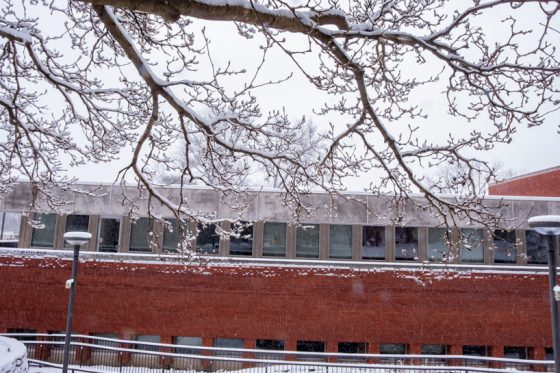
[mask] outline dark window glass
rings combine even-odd
[[[462,236],[460,244],[460,261],[466,263],[484,263],[483,232],[481,229],[461,229],[461,234]]]
[[[256,339],[256,349],[262,350],[275,351],[284,351],[284,341],[282,340]],[[265,353],[257,353],[254,358],[260,359],[279,360],[284,359],[285,354]]]
[[[138,335],[134,338],[137,342],[156,343],[160,343],[160,336],[154,335]],[[154,345],[135,344],[135,349],[139,350],[152,351],[159,351],[159,346],[155,345]]]
[[[270,350],[284,350],[284,341],[282,340],[256,339],[256,347],[257,349]]]
[[[380,353],[383,354],[405,354],[407,353],[406,344],[381,344],[380,347]]]
[[[338,342],[338,352],[345,354],[363,354],[367,353],[367,343],[359,342]],[[339,357],[338,360],[340,362],[365,362],[367,358],[363,357],[356,357],[347,356],[343,357]]]
[[[330,225],[329,244],[329,258],[338,259],[352,259],[352,225]]]
[[[433,261],[447,261],[449,254],[449,237],[450,236],[446,235],[447,229],[443,228],[428,228],[428,260]]]
[[[33,228],[32,235],[31,246],[36,247],[46,247],[50,248],[54,247],[54,239],[56,222],[57,218],[56,214],[36,214],[34,220],[38,222],[39,226],[37,228]]]
[[[131,224],[131,231],[129,251],[132,252],[151,252],[152,250],[150,243],[152,232],[152,224],[153,220],[148,218],[139,218],[135,222]]]
[[[488,353],[488,347],[486,346],[466,345],[467,346],[463,346],[463,355],[472,356],[489,356]]]
[[[200,223],[197,226],[196,251],[201,254],[219,254],[219,244],[220,240],[214,225],[204,225]]]
[[[447,353],[447,345],[431,344],[421,345],[421,354],[428,355],[446,355]]]
[[[178,336],[174,338],[174,344],[182,346],[193,346],[198,347],[202,346],[202,338],[198,337]],[[188,354],[200,354],[201,350],[184,347],[179,347],[175,348],[175,353]]]
[[[229,251],[230,255],[252,256],[253,236],[253,225],[249,223],[242,223],[243,225],[236,231],[239,233],[239,237],[230,237],[229,247]]]
[[[548,264],[548,248],[546,236],[541,235],[533,230],[526,230],[526,245],[528,261],[529,264]]]
[[[36,334],[38,330],[32,329],[13,328],[7,330],[8,333],[27,334]],[[37,339],[37,337],[33,335],[23,335],[19,336],[10,336],[10,338],[12,338],[16,339],[20,341],[32,341]]]
[[[549,347],[546,347],[545,350],[545,360],[554,360],[553,348]]]
[[[283,223],[268,222],[264,224],[263,252],[263,256],[286,257],[286,243],[287,225]]]
[[[363,226],[362,231],[362,259],[371,260],[385,260],[385,228],[377,226]]]
[[[214,341],[214,347],[220,348],[224,348],[241,349],[244,347],[243,339],[229,338],[216,338]],[[215,354],[216,356],[237,357],[241,357],[243,352],[235,351],[216,351]]]
[[[165,222],[166,222],[164,230],[163,239],[163,249],[168,252],[177,252],[179,247],[180,238],[187,236],[187,228],[185,222],[180,226],[177,219],[166,219]]]
[[[297,228],[296,247],[296,257],[307,258],[319,258],[319,227],[318,223],[313,225],[306,225]]]
[[[398,260],[414,260],[417,258],[418,244],[418,228],[414,227],[396,227],[395,232],[395,258]]]
[[[504,349],[504,356],[505,358],[518,359],[526,359],[528,358],[528,354],[527,347],[509,346],[505,346]]]
[[[89,224],[89,215],[68,215],[66,218],[66,223],[65,232],[87,232]]]
[[[325,343],[321,341],[297,341],[296,346],[296,351],[303,352],[311,352],[309,353],[318,352],[325,352]],[[309,361],[317,361],[324,360],[324,358],[319,356],[309,355],[298,355],[297,358],[298,360]]]
[[[18,243],[19,236],[19,232],[21,221],[21,213],[1,212],[0,215],[0,247],[17,247]]]
[[[501,230],[494,230],[494,263],[516,263],[516,238],[515,231]]]
[[[338,345],[338,351],[339,353],[356,354],[363,354],[367,353],[367,344],[362,342],[339,342]]]
[[[100,218],[100,225],[98,247],[100,252],[117,252],[118,250],[120,234],[120,219],[116,218]]]
[[[407,344],[380,344],[380,354],[384,354],[403,355],[407,353]],[[383,364],[403,364],[405,359],[400,358],[383,358],[379,360]]]

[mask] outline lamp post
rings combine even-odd
[[[557,301],[560,296],[557,285],[557,248],[558,250],[557,236],[560,235],[560,215],[544,215],[532,217],[528,220],[528,225],[540,234],[547,236],[548,242],[549,285],[550,287],[549,291],[551,308],[552,333],[553,339],[553,351],[555,363],[555,372],[560,373],[560,329],[558,309],[558,305]]]
[[[67,373],[68,369],[70,340],[73,315],[73,308],[75,293],[77,269],[80,247],[88,243],[92,236],[90,233],[84,232],[68,232],[64,234],[64,239],[68,244],[73,245],[74,250],[73,255],[72,270],[71,279],[66,281],[66,288],[70,290],[68,307],[65,340],[63,358],[63,373]]]

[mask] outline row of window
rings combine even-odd
[[[203,343],[201,337],[175,336],[172,343],[176,345],[175,352],[186,354],[200,354],[201,351],[189,347],[201,347]],[[520,346],[504,346],[503,357],[514,359],[534,359],[534,353],[532,347]],[[368,342],[337,342],[337,352],[345,354],[368,354]],[[140,343],[131,347],[140,350],[157,351],[160,346],[141,343],[151,343],[158,344],[162,342],[159,335],[136,335],[132,339]],[[296,346],[296,352],[317,353],[326,352],[326,343],[322,341],[298,340]],[[266,351],[285,351],[285,340],[258,339],[255,342],[255,349]],[[379,354],[387,354],[404,355],[410,353],[407,344],[383,343],[379,345]],[[214,338],[213,347],[228,349],[244,349],[244,340],[239,338]],[[486,357],[493,356],[489,346],[477,345],[463,345],[461,355]],[[420,354],[427,355],[450,355],[450,346],[439,344],[422,344]],[[216,351],[215,356],[241,357],[241,353],[236,351]],[[118,339],[117,334],[101,333],[96,333],[92,336],[111,339]],[[545,360],[553,360],[553,348],[545,348]],[[10,329],[10,333],[33,333],[36,331],[24,329]],[[298,355],[299,360],[314,359],[313,355]],[[116,346],[114,342],[106,341],[97,341],[101,345]],[[29,338],[23,337],[24,340]]]
[[[451,234],[445,228],[427,228],[427,249],[426,258],[431,261],[456,261],[453,255],[458,256],[458,261],[464,263],[484,263],[484,237],[482,229],[460,229],[461,238],[456,254],[450,251]],[[364,260],[388,260],[386,229],[382,226],[361,226],[360,258]],[[263,257],[287,257],[288,237],[288,224],[278,222],[265,222],[263,228],[261,245]],[[352,225],[344,225],[330,224],[328,228],[328,259],[352,259],[355,236]],[[395,227],[394,232],[394,260],[410,261],[419,259],[419,227]],[[320,224],[309,224],[297,228],[295,235],[295,258],[320,258]],[[130,225],[130,236],[128,252],[152,252],[157,240],[154,234],[154,219],[140,218]],[[103,252],[118,252],[121,244],[121,217],[100,217],[97,239],[97,250]],[[493,233],[493,245],[492,249],[494,263],[517,263],[517,247],[521,241],[516,236],[515,231],[497,230]],[[31,247],[54,247],[55,231],[57,216],[53,214],[36,214],[35,220],[40,221],[41,227],[33,228],[31,240]],[[529,264],[547,264],[547,242],[545,237],[528,229],[525,233],[525,253]],[[255,248],[253,240],[253,224],[246,224],[241,227],[238,237],[229,237],[227,254],[235,256],[252,256]],[[218,254],[220,250],[220,239],[212,225],[204,226],[199,224],[197,228],[197,236],[194,244],[198,252],[204,254]],[[180,239],[187,230],[187,226],[182,226],[174,219],[168,219],[161,244],[164,252],[173,252],[177,250]],[[65,231],[88,231],[90,217],[86,215],[70,215],[66,217]]]

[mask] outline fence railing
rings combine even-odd
[[[91,372],[147,373],[168,372],[202,372],[231,371],[250,369],[250,373],[336,373],[437,372],[503,372],[508,371],[543,372],[554,371],[554,362],[549,360],[532,360],[459,355],[350,354],[275,350],[224,348],[155,343],[81,335],[72,335],[70,354],[70,363],[74,371]],[[27,347],[29,361],[35,364],[45,364],[57,366],[62,363],[64,340],[64,334],[44,334],[10,333],[3,335],[21,340]]]

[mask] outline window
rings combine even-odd
[[[367,353],[367,344],[362,342],[339,342],[338,345],[338,352],[341,353],[346,353],[363,354]]]
[[[179,247],[180,239],[186,235],[187,235],[187,228],[185,222],[180,226],[177,219],[165,219],[166,224],[165,225],[163,236],[163,250],[167,252],[178,252]]]
[[[329,258],[336,259],[352,259],[352,225],[330,225],[329,244]]]
[[[65,232],[88,232],[89,222],[89,215],[68,215],[66,218]],[[71,248],[72,246],[65,242],[65,248]]]
[[[21,220],[21,213],[1,212],[0,215],[0,247],[17,247],[19,238],[19,232]]]
[[[182,346],[191,346],[198,347],[202,346],[202,338],[198,337],[178,336],[174,338],[174,344]],[[201,350],[184,347],[175,347],[175,353],[188,354],[201,354]]]
[[[447,229],[443,228],[428,228],[428,260],[433,261],[449,261],[449,253],[450,233]]]
[[[197,228],[196,247],[196,251],[201,254],[219,254],[219,244],[220,240],[218,235],[216,234],[215,225],[204,225],[198,222]]]
[[[54,241],[56,222],[57,218],[56,214],[36,214],[34,220],[38,222],[39,226],[33,228],[32,233],[31,247],[46,247],[50,248],[54,247]]]
[[[151,244],[151,240],[153,228],[153,220],[145,217],[137,219],[134,223],[131,224],[130,242],[129,251],[132,252],[152,252]]]
[[[100,222],[99,234],[98,247],[99,252],[117,252],[118,250],[120,238],[120,218],[101,217]]]
[[[284,341],[282,340],[256,339],[256,347],[257,349],[270,350],[284,350]]]
[[[464,263],[484,263],[483,233],[484,232],[480,229],[461,229],[460,256],[460,261]]]
[[[154,335],[138,335],[135,337],[135,341],[145,343],[154,343],[159,344],[160,342],[160,336]],[[135,344],[134,348],[138,350],[153,351],[159,351],[159,346],[157,345],[143,344]]]
[[[522,359],[520,360],[528,359],[532,354],[529,347],[525,347],[517,346],[504,346],[504,358],[515,359]],[[528,370],[528,366],[526,364],[511,362],[505,363],[505,368],[508,369],[524,370]]]
[[[214,347],[220,348],[235,349],[243,349],[244,346],[243,339],[231,338],[216,338],[214,341]],[[235,357],[242,357],[242,351],[216,351],[215,356]]]
[[[362,231],[362,259],[369,260],[385,260],[385,228],[378,226],[363,226]]]
[[[541,235],[533,230],[525,230],[526,236],[526,248],[528,260],[528,264],[548,264],[548,246],[546,240],[546,236]]]
[[[515,231],[501,230],[495,230],[493,234],[494,236],[494,263],[516,263],[516,238]]]
[[[296,346],[296,351],[301,352],[317,353],[317,352],[321,353],[325,351],[325,343],[321,341],[297,341]],[[308,355],[298,355],[297,358],[298,360],[309,361],[317,361],[324,360],[324,357],[316,356],[310,354]]]
[[[319,258],[319,227],[318,223],[313,225],[306,225],[297,228],[296,241],[296,257],[303,258]]]
[[[250,223],[243,222],[241,227],[236,230],[239,234],[239,237],[230,237],[229,247],[229,251],[230,255],[248,256],[252,256],[253,236],[253,225]]]
[[[287,225],[283,223],[268,222],[264,224],[263,252],[263,256],[282,257],[286,257],[286,243]]]
[[[118,346],[118,342],[106,340],[106,339],[110,339],[114,340],[118,338],[117,334],[111,333],[93,333],[91,337],[100,338],[102,339],[96,339],[92,342],[98,345],[116,347]]]
[[[436,344],[427,344],[421,346],[421,355],[446,355],[448,352],[448,346],[444,345]],[[444,359],[427,358],[429,359],[425,359],[425,365],[444,365],[447,361]]]
[[[418,229],[415,227],[396,227],[395,232],[395,256],[396,260],[414,260],[417,258],[418,246]]]
[[[489,356],[489,350],[487,346],[471,345],[463,346],[463,355],[468,356],[485,357]],[[465,360],[464,362],[465,366],[485,367],[489,364],[485,361],[473,360]]]
[[[275,351],[284,351],[284,341],[282,340],[258,339],[256,341],[256,349],[262,350]],[[283,354],[265,353],[258,353],[254,356],[258,359],[269,359],[276,360],[285,358]]]
[[[32,335],[28,335],[8,336],[11,338],[18,339],[16,340],[23,341],[32,341],[37,339],[37,337],[32,334],[37,334],[37,330],[33,329],[13,328],[7,330],[8,333],[23,334],[30,334]]]
[[[403,355],[407,354],[407,344],[380,344],[380,354],[395,355]],[[379,360],[383,364],[403,364],[405,359],[401,358],[383,358]]]

